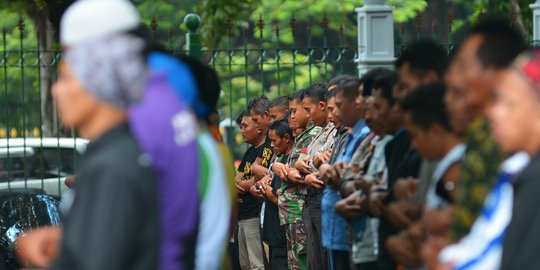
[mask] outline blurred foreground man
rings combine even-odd
[[[501,269],[538,269],[539,263],[537,252],[540,247],[540,235],[538,231],[540,224],[540,214],[538,190],[540,190],[540,182],[537,177],[540,173],[540,160],[539,156],[540,148],[540,50],[523,53],[517,58],[512,67],[508,69],[502,74],[496,89],[495,105],[490,112],[490,119],[493,125],[492,132],[495,138],[501,142],[501,147],[507,152],[525,151],[530,157],[530,164],[517,177],[514,183],[514,196],[511,220],[504,237]]]
[[[60,67],[60,76],[53,88],[53,96],[57,103],[60,117],[65,126],[77,129],[80,135],[91,140],[83,157],[82,166],[74,186],[74,198],[63,224],[63,231],[58,227],[37,230],[18,240],[18,247],[22,261],[27,265],[57,269],[157,269],[160,249],[157,187],[149,156],[143,153],[129,126],[127,109],[141,98],[147,84],[147,67],[144,55],[145,43],[141,38],[125,33],[128,29],[136,27],[140,21],[134,7],[127,1],[87,1],[78,1],[69,8],[63,18],[61,40],[65,48]],[[107,9],[100,14],[106,17],[114,14],[117,21],[113,24],[106,24],[111,20],[101,20],[90,29],[80,12],[87,12],[107,4]],[[68,20],[73,28],[65,26]],[[56,246],[61,235],[60,247]]]
[[[82,136],[91,140],[84,155],[81,169],[74,187],[75,195],[71,209],[65,220],[58,258],[52,269],[156,269],[158,259],[158,214],[156,185],[150,165],[150,161],[145,157],[127,125],[127,107],[137,101],[142,95],[145,85],[146,66],[141,51],[144,47],[143,41],[131,35],[119,35],[117,36],[97,37],[90,42],[74,43],[65,51],[60,68],[60,76],[53,88],[53,96],[57,102],[60,117],[65,126],[75,128]],[[47,258],[45,253],[32,262],[37,266],[46,267],[54,256]],[[46,235],[50,238],[60,233],[60,228],[54,228]],[[119,72],[127,63],[130,67],[129,71]],[[109,51],[106,55],[95,53],[101,50]],[[23,249],[25,241],[21,241],[18,246]],[[36,239],[45,245],[48,240]],[[116,76],[112,76],[112,71],[116,71]]]

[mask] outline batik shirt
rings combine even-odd
[[[495,142],[489,135],[489,129],[488,124],[485,118],[480,118],[473,122],[469,127],[465,135],[465,141],[467,148],[465,155],[461,163],[461,171],[457,186],[458,186],[457,196],[454,208],[454,215],[451,234],[454,240],[458,240],[469,233],[470,228],[475,220],[479,215],[483,205],[484,200],[495,180],[498,166],[502,163],[503,157]]]
[[[322,128],[313,138],[311,142],[307,148],[307,153],[310,157],[309,165],[310,165],[312,171],[318,171],[313,164],[313,159],[316,155],[321,153],[327,150],[332,148],[337,133],[337,129],[334,124],[334,123],[330,122]]]
[[[302,221],[302,212],[305,202],[306,190],[305,186],[283,181],[281,188],[282,195],[278,197],[278,202],[280,221],[281,225],[296,223]],[[294,166],[294,163],[300,158],[307,156],[307,147],[311,142],[314,136],[319,132],[321,128],[310,125],[300,134],[295,138],[295,142],[292,150],[289,156],[287,163],[290,166]]]
[[[368,262],[373,262],[377,260],[378,248],[378,233],[379,219],[370,217],[366,215],[363,224],[356,222],[353,227],[352,255],[351,257],[352,261],[356,264]],[[382,177],[384,171],[386,166],[386,162],[384,152],[385,145],[394,137],[391,135],[385,135],[383,138],[377,137],[373,139],[374,148],[372,156],[369,162],[368,168],[365,175],[373,177]]]
[[[373,154],[374,149],[374,145],[372,142],[376,135],[373,133],[369,133],[362,141],[353,155],[351,161],[351,165],[355,166],[355,170],[359,175],[363,175],[367,171],[370,160]]]
[[[317,155],[327,150],[332,148],[334,142],[337,129],[333,123],[330,122],[322,128],[313,138],[313,139],[307,148],[308,155],[310,156],[310,160],[308,162],[312,172],[318,171],[313,162],[313,158]],[[320,209],[320,203],[322,191],[318,189],[310,186],[306,186],[307,191],[306,208],[315,209]]]

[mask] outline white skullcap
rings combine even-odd
[[[78,43],[103,37],[113,34],[123,32],[134,29],[141,23],[140,17],[138,12],[131,2],[127,0],[80,0],[75,2],[67,9],[62,18],[60,28],[60,37],[61,45],[66,47],[78,44]]]

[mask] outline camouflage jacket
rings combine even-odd
[[[305,202],[306,190],[305,186],[283,181],[281,188],[281,194],[278,198],[278,203],[280,222],[281,225],[296,223],[302,220],[302,212]],[[310,124],[304,131],[295,138],[295,142],[292,150],[288,158],[287,163],[290,166],[294,166],[294,163],[300,158],[307,156],[307,147],[311,142],[313,138],[321,129],[320,127],[316,127]]]

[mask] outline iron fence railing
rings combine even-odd
[[[196,15],[187,15],[184,22],[187,27],[186,33],[176,30],[162,31],[156,18],[152,19],[149,28],[154,38],[175,54],[188,53],[214,67],[220,77],[222,91],[218,109],[222,120],[223,131],[229,133],[224,137],[238,158],[242,153],[241,138],[234,130],[234,120],[251,98],[263,94],[271,98],[289,94],[314,82],[327,81],[338,74],[357,74],[357,62],[358,48],[356,40],[345,28],[350,27],[357,28],[353,20],[348,26],[341,23],[336,27],[330,28],[331,21],[325,16],[319,21],[312,24],[299,23],[292,17],[287,26],[274,25],[261,19],[242,27],[237,27],[231,22],[225,23],[226,33],[215,45],[202,44],[198,31],[201,19]],[[34,34],[22,17],[14,29],[2,29],[0,44],[0,189],[14,187],[47,189],[51,178],[56,179],[56,191],[48,191],[59,196],[63,190],[62,178],[75,172],[80,154],[86,141],[77,138],[75,132],[61,128],[50,93],[51,84],[55,81],[61,54],[59,49],[42,50]],[[421,27],[425,23],[420,16],[414,22],[414,26],[396,25],[394,30],[396,55],[405,47],[406,41],[427,36],[439,41],[450,50],[459,39],[451,32],[452,18],[451,13],[446,19],[447,25],[438,26],[433,22],[430,33],[422,32]],[[23,138],[16,143],[14,138]],[[72,139],[60,139],[65,136]]]

